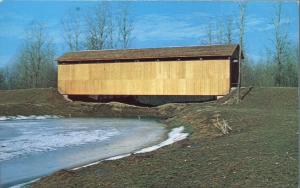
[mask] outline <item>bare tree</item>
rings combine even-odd
[[[118,31],[120,44],[121,48],[128,48],[131,36],[133,29],[133,22],[131,18],[130,19],[128,4],[123,4],[125,5],[122,5],[120,10],[117,23],[118,25]]]
[[[6,89],[5,88],[5,74],[3,68],[0,68],[0,90]]]
[[[226,20],[223,20],[213,19],[216,20],[212,25],[212,22],[208,22],[210,23],[206,26],[205,34],[206,38],[200,43],[207,45],[211,45],[215,43],[218,44],[232,44],[233,42],[233,20],[231,17],[227,17]]]
[[[213,36],[212,25],[210,22],[207,28],[207,35],[208,45],[212,45],[213,41]]]
[[[212,22],[209,22],[207,26],[206,24],[205,31],[205,38],[201,40],[200,41],[201,44],[204,45],[212,45],[214,42],[214,35],[213,31]]]
[[[238,83],[237,102],[240,102],[241,98],[240,94],[241,84],[241,70],[242,62],[241,64],[242,58],[242,51],[244,51],[244,37],[245,27],[245,23],[246,5],[247,7],[246,1],[240,1],[239,4],[240,13],[239,20],[239,42],[240,46],[239,51],[239,59],[238,64],[239,62],[238,75]]]
[[[287,32],[283,31],[282,26],[282,4],[280,1],[277,6],[275,11],[275,15],[273,20],[273,24],[275,32],[274,31],[275,37],[274,35],[275,51],[275,62],[277,66],[277,68],[275,72],[275,85],[278,86],[283,86],[283,66],[284,60],[286,53],[285,49],[286,50],[288,46],[288,39]]]
[[[73,11],[68,12],[68,14],[62,19],[63,31],[64,29],[63,35],[66,43],[67,43],[69,50],[74,51],[78,51],[82,49],[82,37],[83,33],[82,28],[82,19],[79,11],[81,10],[78,7],[75,12]]]
[[[86,48],[90,50],[99,50],[104,49],[107,45],[107,41],[109,34],[109,25],[110,23],[108,17],[109,19],[110,12],[109,14],[110,6],[108,2],[102,2],[94,9],[93,9],[87,17],[87,23],[86,44]]]
[[[11,58],[7,65],[3,68],[3,70],[5,78],[5,89],[12,89],[17,88],[17,76],[20,76],[16,74],[15,75],[16,65],[17,65],[15,59],[16,61],[16,57],[12,57],[14,58]]]
[[[222,21],[218,21],[217,23],[216,21],[216,28],[215,26],[216,30],[216,34],[215,39],[216,37],[216,43],[219,44],[224,44],[225,40],[224,35],[224,30],[225,26],[223,22]]]
[[[86,48],[92,50],[99,50],[107,48],[115,48],[116,46],[115,38],[118,37],[119,44],[120,48],[128,48],[130,43],[132,31],[133,31],[133,22],[130,16],[128,6],[127,4],[122,4],[120,9],[117,15],[117,17],[113,17],[113,15],[110,4],[107,2],[101,2],[94,10],[92,15],[88,15],[87,20],[86,46]]]
[[[52,42],[47,34],[46,35],[45,26],[39,23],[34,23],[31,27],[28,33],[22,48],[21,49],[15,64],[13,68],[13,74],[17,77],[18,87],[28,88],[47,87],[56,85],[56,68],[54,62],[54,47]]]
[[[233,42],[233,21],[232,17],[228,17],[226,20],[226,24],[225,28],[226,26],[225,39],[225,44],[232,44]]]
[[[107,38],[107,48],[111,49],[115,48],[116,44],[115,46],[115,27],[112,14],[111,9],[108,13],[108,17],[107,32],[108,37]]]

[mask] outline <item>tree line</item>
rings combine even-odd
[[[235,17],[229,16],[217,21],[207,23],[204,40],[203,38],[199,43],[207,45],[218,44],[228,44],[239,43],[243,51],[245,58],[241,65],[241,69],[240,86],[263,86],[296,87],[298,84],[298,75],[299,45],[291,43],[286,27],[283,23],[283,15],[282,4],[278,3],[274,9],[274,13],[272,21],[272,35],[269,36],[273,44],[271,48],[267,48],[259,60],[254,60],[247,52],[245,45],[245,30],[247,27],[247,4],[244,0],[239,3],[239,16]],[[95,6],[83,14],[79,7],[69,12],[61,19],[62,33],[67,51],[117,49],[128,48],[133,39],[132,34],[134,27],[134,23],[127,3],[122,3],[118,9],[113,8],[109,2],[102,2]],[[40,23],[32,23],[28,29],[25,39],[17,54],[6,67],[0,69],[0,89],[36,88],[47,87],[56,87],[57,81],[57,69],[55,59],[55,45],[48,32],[46,26]]]
[[[92,50],[96,50],[122,48],[128,48],[132,37],[131,35],[133,30],[133,21],[129,11],[128,3],[120,3],[117,9],[112,10],[112,5],[108,2],[100,2],[94,7],[83,13],[81,12],[80,7],[66,13],[66,14],[61,20],[62,31],[61,31],[67,51]],[[41,23],[33,22],[27,29],[26,37],[15,58],[10,61],[9,65],[3,68],[0,68],[0,89],[40,88],[53,87],[57,87],[57,68],[55,59],[56,55],[55,51],[56,47],[47,30],[47,26]]]
[[[255,60],[249,55],[246,47],[245,46],[245,29],[247,29],[247,2],[241,1],[239,5],[240,12],[239,19],[234,20],[232,16],[227,16],[220,20],[212,19],[210,20],[217,20],[209,22],[205,32],[205,39],[200,41],[201,43],[206,45],[219,44],[234,44],[238,43],[240,44],[245,57],[241,64],[241,75],[240,77],[242,86],[253,86],[286,87],[298,87],[298,75],[299,49],[299,44],[291,42],[287,27],[288,24],[284,22],[283,16],[284,12],[282,8],[282,3],[278,2],[274,7],[274,14],[272,20],[270,20],[272,27],[269,39],[272,43],[271,47],[266,48],[264,53],[260,53],[261,57]]]

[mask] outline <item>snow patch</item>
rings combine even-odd
[[[92,166],[100,163],[104,160],[99,160],[101,161],[95,161],[97,162],[90,163],[86,165],[77,167],[75,168],[70,169],[72,170],[76,170],[90,166]]]
[[[115,160],[127,157],[131,155],[132,154],[122,154],[124,155],[120,155],[112,157],[105,159],[106,161]]]
[[[158,149],[168,145],[170,145],[176,142],[184,139],[187,138],[188,134],[183,132],[184,131],[184,127],[182,125],[181,127],[173,128],[168,134],[168,139],[156,145],[150,147],[144,148],[133,153],[133,154],[135,154],[151,152]],[[124,154],[115,156],[102,160],[92,163],[82,166],[74,168],[71,170],[76,170],[90,166],[98,164],[104,161],[107,161],[116,160],[130,156],[132,153],[126,153],[128,154]]]
[[[168,139],[164,141],[159,144],[149,147],[142,149],[134,153],[136,154],[141,153],[145,153],[153,151],[165,146],[172,144],[176,142],[184,139],[187,138],[188,134],[189,133],[183,133],[184,128],[182,125],[181,127],[175,128],[169,133],[168,134]]]
[[[26,185],[33,183],[39,180],[40,180],[40,178],[36,178],[38,179],[35,179],[31,181],[19,184],[12,186],[9,187],[11,188],[21,188],[28,187]]]
[[[62,118],[62,116],[51,115],[35,116],[37,115],[26,116],[19,115],[15,116],[0,116],[0,121],[13,120],[35,120],[50,119]]]
[[[115,160],[127,157],[131,155],[130,153],[128,154],[124,154],[111,157],[107,158],[103,160],[97,161],[92,163],[86,164],[88,165],[81,166],[71,169],[72,170],[76,170],[90,166],[92,166],[100,163],[104,161],[108,161]]]

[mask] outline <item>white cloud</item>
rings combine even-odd
[[[250,15],[246,20],[246,25],[247,31],[256,31],[263,32],[268,31],[274,29],[274,24],[273,26],[272,19],[270,18],[266,18],[258,17],[254,15]],[[286,25],[285,26],[291,23],[291,20],[288,18],[282,18],[281,20],[281,24],[282,26]]]
[[[133,32],[133,36],[140,41],[155,40],[158,38],[161,40],[180,40],[190,38],[199,38],[204,35],[204,29],[203,25],[196,25],[189,21],[189,17],[174,18],[174,17],[163,15],[155,15],[146,15],[139,19],[135,23],[135,28]]]

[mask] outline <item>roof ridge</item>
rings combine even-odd
[[[182,48],[199,47],[208,47],[225,46],[240,46],[237,44],[214,44],[212,45],[197,45],[181,46],[172,46],[160,47],[156,47],[140,48],[123,48],[109,49],[93,50],[84,50],[68,52],[66,53],[70,53],[87,52],[91,52],[108,51],[120,51],[118,50],[122,51],[125,50],[123,51],[130,50],[140,50],[157,49],[163,49],[178,48]]]
[[[121,60],[125,59],[126,60],[130,59],[132,60],[147,59],[151,58],[155,59],[185,57],[228,57],[233,55],[236,50],[239,46],[238,44],[215,44],[213,45],[202,45],[178,46],[174,46],[155,48],[144,48],[116,49],[94,50],[86,50],[74,52],[69,52],[57,58],[57,61],[61,62],[64,61],[82,61],[95,60],[99,61],[112,60]]]

